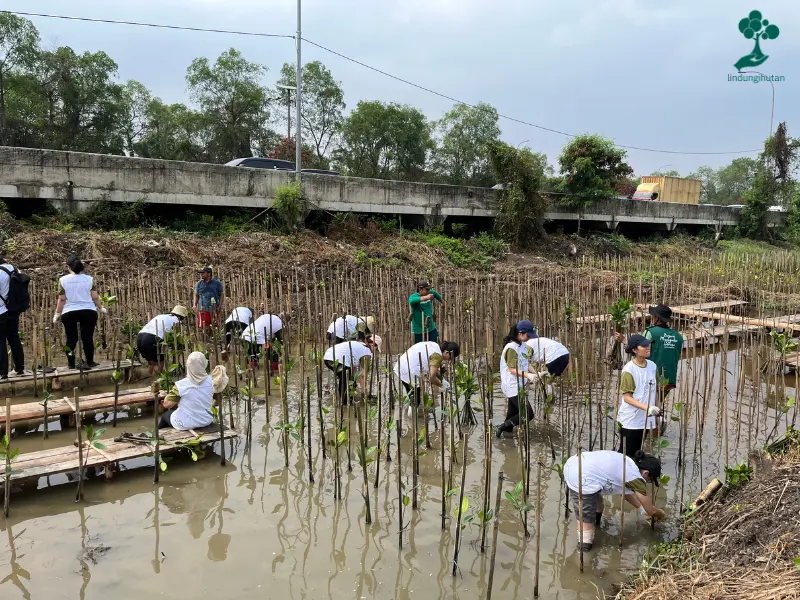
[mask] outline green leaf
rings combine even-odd
[[[659,448],[663,448],[662,449],[666,448],[670,446],[670,441],[664,438],[659,439]]]
[[[337,436],[337,440],[338,444],[344,444],[347,440],[347,431],[343,430],[339,432]]]
[[[504,495],[507,501],[508,501],[513,504],[517,503],[516,502],[516,499],[514,495],[509,491],[505,491]]]
[[[788,399],[786,404],[788,408],[795,406],[795,397],[793,397]]]
[[[516,497],[517,496],[522,492],[523,486],[523,482],[520,480],[516,485],[514,489],[514,493]]]
[[[489,509],[487,512],[484,520],[487,521],[491,520],[493,517],[494,516],[493,509]]]
[[[663,475],[659,478],[659,482],[661,485],[665,485],[669,483],[670,479],[671,479],[669,475]]]
[[[677,416],[673,415],[670,417],[672,421],[677,422],[681,421],[679,420],[681,419]]]
[[[190,451],[191,456],[192,460],[196,462],[198,460],[198,456],[194,451]]]
[[[92,441],[91,445],[96,449],[101,450],[105,450],[106,446],[102,443],[97,441]]]
[[[461,511],[462,515],[466,513],[469,507],[469,501],[467,496],[464,496],[462,500],[461,507]]]
[[[534,506],[530,504],[526,504],[524,507],[523,511],[528,512],[533,511],[535,507]]]
[[[793,559],[793,563],[798,570],[800,570],[800,557],[798,557]]]
[[[290,430],[290,435],[294,440],[298,441],[301,439],[299,433],[295,432],[297,431],[292,430],[291,432]]]
[[[20,450],[18,447],[11,452],[9,456],[9,460],[13,460],[20,454]]]
[[[160,468],[162,472],[166,472],[168,468],[168,466],[166,462],[162,461],[160,463]]]
[[[456,494],[460,491],[460,488],[455,488],[448,491],[447,490],[446,497],[448,498]]]
[[[402,499],[402,501],[404,506],[408,506],[410,502],[410,498],[406,495],[404,495]]]

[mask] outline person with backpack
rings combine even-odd
[[[102,305],[95,285],[94,278],[83,273],[85,266],[76,255],[70,255],[66,262],[68,273],[60,278],[57,305],[52,324],[57,325],[59,321],[63,323],[66,335],[66,344],[68,364],[70,369],[76,368],[76,358],[75,349],[80,336],[85,357],[84,368],[92,368],[100,365],[94,361],[94,334],[98,319],[98,313],[107,314],[107,310]]]
[[[24,351],[19,335],[19,315],[29,309],[30,299],[28,292],[29,276],[19,272],[15,267],[0,256],[0,380],[8,380],[9,372],[9,361],[8,350],[10,349],[14,367],[14,376],[24,376]]]

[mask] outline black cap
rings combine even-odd
[[[670,307],[664,304],[658,304],[649,308],[649,314],[660,319],[660,320],[664,322],[668,322],[672,317],[672,311]]]
[[[430,289],[430,283],[426,280],[420,280],[417,285],[417,289]]]
[[[457,358],[460,354],[460,349],[459,345],[455,342],[449,341],[443,341],[440,347],[441,347],[442,351],[449,351],[453,360]]]
[[[200,274],[213,274],[213,271],[211,267],[207,266],[205,267],[204,267],[197,272]]]
[[[627,348],[629,353],[633,354],[635,349],[638,347],[646,347],[651,345],[651,342],[641,334],[633,334],[628,338],[627,343]]]
[[[661,476],[661,462],[657,457],[646,454],[640,450],[636,452],[633,458],[637,466],[640,470],[647,471],[651,480],[657,488],[659,486],[659,480]]]

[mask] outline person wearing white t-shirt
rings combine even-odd
[[[224,329],[226,344],[225,349],[222,354],[223,360],[227,360],[228,351],[232,340],[234,336],[240,336],[245,329],[253,322],[253,312],[251,308],[239,306],[232,311],[226,320],[224,325]]]
[[[525,397],[525,383],[533,383],[539,380],[539,374],[529,372],[530,355],[532,351],[526,343],[535,332],[533,325],[530,320],[522,320],[512,326],[508,334],[504,339],[504,347],[501,353],[500,364],[501,389],[507,400],[507,411],[505,421],[497,427],[496,434],[499,439],[504,433],[513,431],[514,427],[520,425],[519,396],[521,394],[526,403],[526,423],[533,419],[533,409]]]
[[[341,342],[328,348],[323,357],[324,364],[335,374],[337,381],[337,389],[338,397],[343,406],[348,404],[348,398],[353,395],[349,392],[349,385],[352,375],[359,374],[359,386],[362,391],[366,390],[367,376],[374,353],[380,351],[381,339],[378,335],[367,337],[361,332],[357,340]]]
[[[570,457],[566,462],[563,470],[565,483],[570,491],[577,523],[577,538],[584,551],[591,551],[593,544],[595,526],[600,525],[604,507],[603,495],[618,496],[624,494],[625,501],[638,508],[645,514],[657,520],[664,518],[664,511],[655,507],[647,493],[646,483],[652,483],[658,488],[661,471],[661,464],[658,458],[639,451],[632,458],[611,450],[581,452],[580,459],[580,469],[577,455]]]
[[[24,376],[24,351],[19,335],[19,312],[9,312],[5,304],[9,296],[11,276],[15,268],[0,256],[0,380],[8,379],[9,372],[9,358],[7,348],[10,349],[14,365],[14,375],[19,376]]]
[[[526,343],[531,350],[530,361],[533,363],[545,366],[549,375],[555,377],[560,377],[566,369],[569,364],[570,355],[568,349],[558,341],[550,338],[538,336],[535,332],[529,338]]]
[[[282,332],[283,326],[283,321],[280,316],[271,314],[264,314],[259,317],[243,331],[241,337],[244,342],[246,351],[250,358],[250,366],[254,368],[258,367],[259,357],[260,352],[259,348],[263,348],[265,352],[272,349],[271,355],[272,369],[277,371],[279,355],[274,346],[273,341],[282,342],[283,338]]]
[[[620,379],[620,400],[617,417],[621,427],[619,452],[623,452],[623,440],[625,445],[624,451],[630,458],[642,447],[646,430],[656,428],[656,418],[662,414],[656,402],[657,390],[657,368],[654,362],[649,360],[652,343],[642,335],[634,334],[628,338],[627,351],[634,358],[623,367]]]
[[[349,315],[345,315],[334,320],[328,327],[326,337],[328,341],[336,344],[350,340],[357,339],[359,334],[369,335],[375,332],[375,320],[373,316],[360,317]]]
[[[66,262],[68,273],[59,279],[57,308],[52,320],[55,326],[60,320],[65,328],[67,356],[69,368],[75,369],[77,360],[75,349],[80,338],[85,359],[84,368],[91,368],[99,365],[94,360],[94,334],[98,319],[98,313],[106,314],[108,310],[103,307],[96,289],[94,278],[83,273],[84,265],[77,256],[71,255]]]
[[[426,376],[432,385],[438,388],[449,389],[449,384],[444,378],[444,362],[454,362],[460,354],[460,347],[456,342],[446,341],[439,342],[423,341],[415,344],[399,357],[393,368],[395,376],[399,377],[407,394],[412,393],[418,407],[421,403],[422,398],[421,379]]]
[[[161,369],[163,365],[165,353],[162,344],[165,337],[176,325],[186,319],[188,315],[188,309],[181,305],[176,305],[169,314],[158,315],[149,321],[140,331],[137,335],[136,342],[137,351],[142,358],[148,362],[149,374],[153,375],[157,367]]]
[[[222,394],[229,382],[225,366],[217,365],[211,374],[207,373],[208,361],[202,352],[193,352],[186,359],[186,377],[176,382],[172,389],[160,391],[161,406],[167,411],[162,414],[158,425],[159,429],[169,427],[183,431],[210,426],[213,422],[212,406],[214,394]]]

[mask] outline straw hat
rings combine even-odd
[[[365,322],[369,331],[373,333],[375,332],[376,322],[374,316],[367,316],[365,317],[358,317],[358,320]]]
[[[181,305],[177,305],[172,309],[171,313],[180,317],[184,318],[188,317],[188,312],[187,308]]]
[[[229,378],[225,367],[221,365],[217,365],[213,370],[211,374],[212,380],[212,384],[214,393],[222,393],[228,385],[229,381]]]

